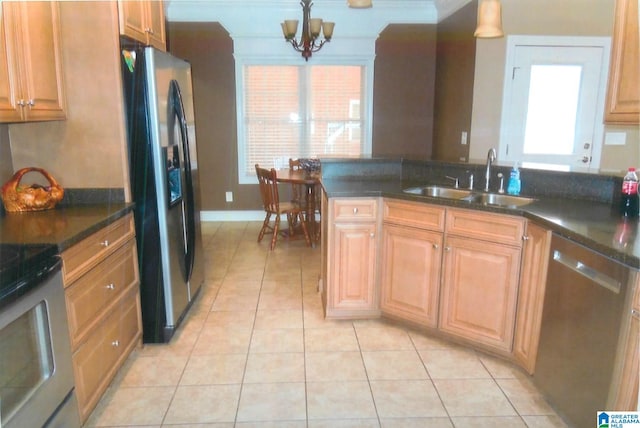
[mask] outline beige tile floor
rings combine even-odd
[[[357,321],[328,321],[323,318],[320,299],[316,289],[320,265],[320,249],[306,248],[302,241],[291,242],[279,241],[274,252],[268,251],[268,242],[256,243],[260,223],[203,223],[203,238],[206,256],[206,281],[201,293],[181,328],[169,345],[146,345],[132,354],[86,424],[91,427],[141,426],[154,427],[386,427],[560,427],[565,426],[520,370],[501,360],[433,338],[428,335],[381,320]]]

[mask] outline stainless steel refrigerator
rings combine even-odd
[[[202,245],[200,223],[199,187],[191,70],[189,63],[157,49],[142,46],[123,37],[121,44],[123,87],[126,107],[131,187],[135,210],[136,235],[141,282],[140,287],[144,343],[169,342],[197,295],[204,280]]]

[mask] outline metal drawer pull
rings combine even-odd
[[[111,284],[106,285],[106,288],[110,290],[114,290],[115,289],[115,285],[113,283],[109,283]]]
[[[636,310],[637,309],[632,309],[631,312],[632,317],[640,319],[640,311]]]
[[[113,341],[112,341],[111,345],[114,347],[119,347],[120,343],[119,340],[115,340]]]
[[[579,274],[589,279],[595,283],[619,295],[622,285],[620,282],[613,278],[588,266],[581,262],[555,249],[553,255],[553,260],[561,264]]]
[[[353,214],[357,214],[358,212],[358,208],[353,208]]]

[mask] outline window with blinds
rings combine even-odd
[[[288,167],[288,158],[311,157],[321,157],[325,155],[349,156],[363,154],[364,135],[366,115],[362,111],[364,104],[364,66],[334,65],[297,66],[293,65],[245,65],[243,71],[243,96],[240,122],[243,128],[239,134],[240,174],[240,178],[255,177],[255,164],[270,168]]]

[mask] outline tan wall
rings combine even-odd
[[[592,0],[564,0],[560,2],[553,0],[502,0],[503,8],[503,27],[506,35],[547,35],[570,36],[611,36],[613,27],[614,11],[614,1]],[[485,159],[488,148],[498,146],[502,104],[504,67],[506,62],[506,38],[498,39],[477,39],[476,63],[470,153],[470,159]],[[626,146],[603,146],[601,168],[623,168],[629,163],[628,159],[636,159],[640,165],[638,131],[638,127],[606,127],[605,130],[622,130],[628,132]]]
[[[436,26],[423,24],[409,25],[394,25],[389,26],[382,31],[376,43],[376,55],[374,73],[372,155],[377,156],[405,156],[421,159],[430,159],[432,154],[434,99],[436,68]]]
[[[257,184],[238,185],[235,92],[235,64],[233,56],[233,42],[226,30],[219,23],[185,23],[171,22],[168,29],[169,37],[169,50],[174,54],[191,62],[194,84],[197,140],[203,210],[260,210],[261,206]],[[435,77],[435,25],[419,25],[383,32],[375,66],[373,151],[375,155],[403,156],[410,155],[428,159],[431,153],[434,81]],[[234,202],[225,202],[225,191],[233,191]]]
[[[42,167],[49,171],[64,188],[128,188],[128,173],[126,169],[126,132],[124,126],[124,107],[121,87],[117,9],[116,3],[111,1],[97,2],[60,2],[65,90],[67,105],[67,119],[63,121],[17,124],[9,125],[13,163],[15,169],[30,166]]]
[[[476,43],[473,33],[476,25],[477,1],[472,1],[454,14],[438,24],[437,58],[435,100],[434,113],[434,145],[432,158],[436,160],[453,161],[467,161],[469,154],[469,145],[461,143],[462,132],[466,132],[468,138],[471,128],[472,106],[474,86],[475,55]]]

